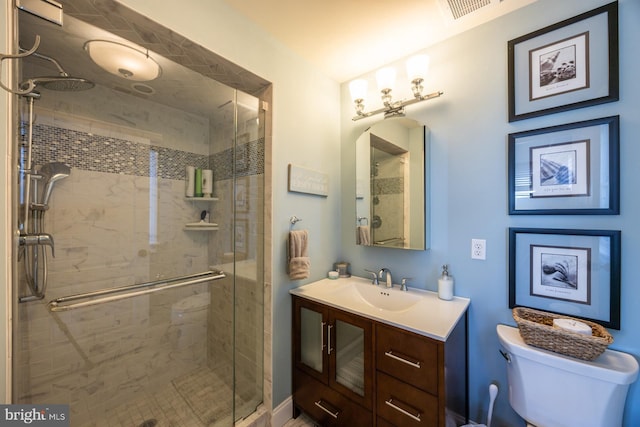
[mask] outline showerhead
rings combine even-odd
[[[47,206],[52,192],[54,183],[61,179],[68,177],[71,171],[67,165],[61,162],[54,162],[43,165],[38,172],[42,177],[44,184],[41,200],[41,204]]]
[[[91,89],[95,86],[95,83],[83,78],[73,77],[68,74],[62,67],[58,61],[48,56],[35,52],[32,55],[39,58],[44,59],[54,64],[59,72],[59,76],[51,76],[35,77],[28,79],[20,84],[20,88],[28,93],[32,92],[38,85],[46,89],[61,91],[79,91]]]
[[[39,86],[49,90],[64,91],[81,91],[93,88],[95,84],[87,79],[67,76],[44,76],[42,77],[36,77],[27,80],[19,85],[23,89],[28,89],[30,92]]]

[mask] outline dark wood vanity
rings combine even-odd
[[[293,294],[293,328],[292,333],[294,418],[302,411],[322,426],[401,426],[446,427],[445,407],[464,418],[468,419],[467,348],[467,319],[466,308],[444,341],[435,339]]]

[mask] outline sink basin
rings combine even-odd
[[[350,293],[352,297],[359,298],[364,302],[377,309],[398,312],[409,310],[423,298],[419,295],[402,291],[397,288],[387,288],[383,285],[374,285],[366,283],[356,282],[348,285],[342,292],[346,293]]]
[[[292,289],[288,292],[294,295],[375,320],[445,342],[453,328],[464,314],[469,304],[469,299],[456,297],[449,301],[440,300],[435,292],[411,288],[407,291],[401,291],[399,285],[388,288],[384,285],[373,285],[369,279],[353,277],[334,280],[325,279]]]

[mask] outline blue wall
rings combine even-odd
[[[637,46],[640,41],[640,0],[620,0],[620,101],[513,123],[507,121],[507,41],[608,3],[594,0],[540,0],[531,5],[489,23],[424,50],[431,56],[431,72],[426,91],[444,90],[443,98],[408,108],[408,116],[424,122],[431,129],[431,249],[422,253],[389,249],[358,247],[354,243],[355,206],[354,161],[354,141],[360,133],[378,119],[368,119],[352,123],[353,111],[346,84],[342,84],[342,182],[343,186],[342,257],[351,263],[353,274],[365,277],[364,268],[390,267],[396,277],[414,277],[413,286],[434,290],[440,265],[447,263],[455,279],[455,294],[471,298],[470,319],[470,370],[471,418],[486,423],[489,383],[496,381],[500,388],[494,416],[494,426],[524,425],[509,405],[507,398],[505,361],[499,354],[495,328],[498,323],[515,325],[508,304],[508,227],[607,229],[622,230],[622,276],[621,331],[611,331],[615,341],[611,347],[640,357],[640,311],[636,307],[636,301],[640,301],[640,287],[636,285],[640,272],[640,200],[638,196],[640,147],[636,140],[640,132],[640,80],[637,76],[640,63]],[[620,114],[621,121],[621,214],[617,216],[509,216],[507,212],[507,137],[510,133]],[[640,426],[640,384],[631,387],[627,400],[624,426]],[[487,261],[470,259],[471,238],[487,239]]]

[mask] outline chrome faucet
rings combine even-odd
[[[386,286],[387,288],[391,288],[393,284],[393,282],[391,272],[388,268],[382,268],[378,273],[379,280],[380,279],[382,279],[384,273],[386,276]]]
[[[377,286],[378,284],[379,286],[378,275],[375,271],[371,271],[371,270],[366,269],[363,271],[365,271],[371,274],[372,276],[372,284]]]

